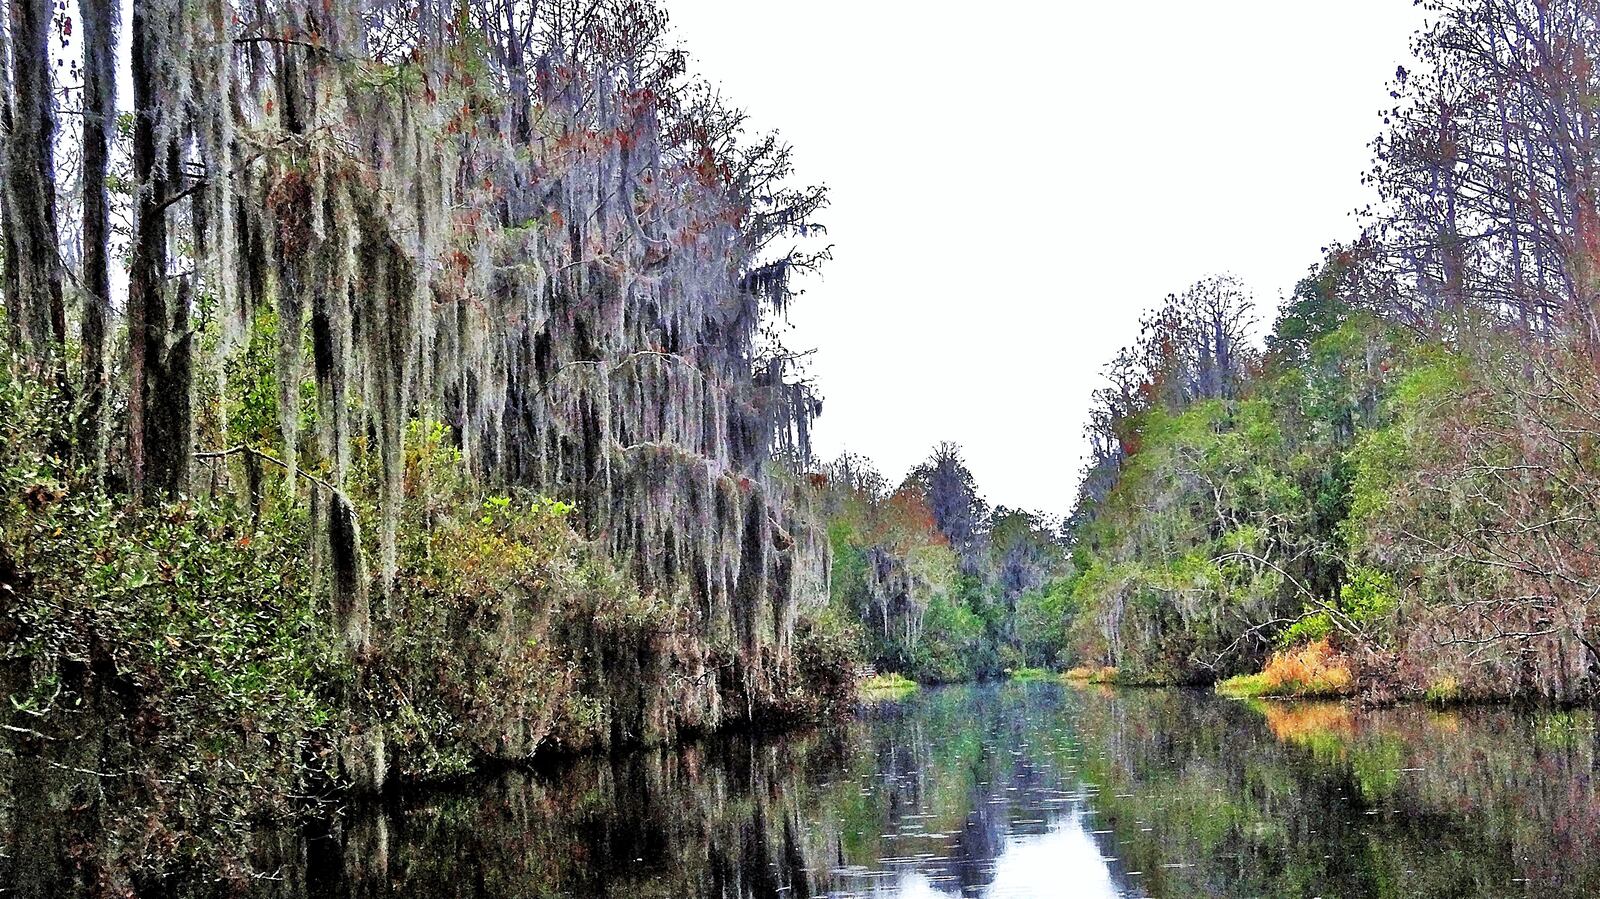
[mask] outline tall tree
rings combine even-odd
[[[959,556],[964,573],[976,574],[986,563],[986,532],[988,508],[978,491],[975,479],[962,458],[959,446],[945,441],[937,446],[928,460],[912,470],[907,477],[907,484],[921,490],[933,515],[936,526]]]
[[[1367,178],[1381,195],[1369,225],[1367,250],[1388,269],[1390,289],[1371,298],[1385,311],[1420,331],[1453,340],[1466,339],[1479,325],[1506,325],[1549,337],[1558,332],[1580,334],[1600,353],[1600,217],[1594,185],[1600,168],[1600,111],[1591,99],[1600,88],[1600,28],[1591,2],[1570,0],[1440,0],[1434,23],[1414,40],[1416,66],[1397,70],[1384,132],[1373,142],[1375,163]]]
[[[6,145],[5,176],[9,236],[15,251],[7,256],[7,280],[16,288],[7,298],[21,348],[39,368],[53,367],[65,388],[65,316],[60,259],[55,222],[55,121],[49,50],[53,5],[49,0],[12,0],[9,6],[10,17],[12,80],[8,101],[10,132]]]
[[[131,67],[134,107],[132,164],[136,190],[134,236],[129,274],[128,319],[128,448],[130,489],[135,496],[148,499],[170,494],[180,489],[188,468],[188,374],[187,290],[168,285],[169,212],[172,208],[172,180],[180,175],[176,130],[180,100],[172,96],[163,83],[163,61],[177,51],[162,40],[169,30],[151,19],[179,14],[176,5],[139,3],[134,6],[131,29]]]
[[[111,224],[107,177],[116,113],[116,21],[118,4],[113,0],[80,0],[85,79],[84,96],[82,180],[83,206],[82,242],[83,264],[81,328],[83,375],[80,439],[83,457],[98,468],[104,463],[104,411],[107,387],[106,357],[107,323],[111,313],[110,242]]]

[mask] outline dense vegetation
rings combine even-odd
[[[1092,460],[1073,521],[1072,660],[1115,667],[1124,681],[1197,682],[1255,669],[1280,649],[1265,681],[1238,685],[1249,692],[1339,692],[1351,675],[1370,696],[1425,695],[1438,700],[1524,696],[1576,702],[1600,690],[1600,652],[1592,619],[1600,589],[1595,541],[1600,393],[1600,223],[1596,192],[1600,22],[1589,3],[1452,0],[1430,4],[1434,23],[1416,38],[1417,71],[1398,70],[1368,179],[1379,193],[1360,241],[1331,250],[1280,309],[1262,351],[1244,341],[1252,307],[1227,278],[1205,281],[1150,314],[1138,342],[1117,357],[1096,400]]]
[[[248,848],[263,821],[303,816],[344,797],[564,752],[663,742],[722,727],[809,719],[844,705],[863,666],[932,683],[1073,668],[1086,680],[1149,683],[1230,682],[1240,695],[1366,692],[1369,697],[1593,699],[1600,690],[1600,635],[1589,621],[1600,585],[1600,135],[1600,20],[1580,0],[1433,0],[1414,70],[1398,69],[1368,178],[1377,195],[1360,238],[1329,250],[1276,313],[1263,346],[1253,341],[1254,306],[1235,279],[1211,277],[1161,303],[1093,398],[1092,458],[1070,519],[987,505],[955,446],[943,444],[895,485],[858,457],[813,461],[808,433],[821,404],[782,335],[797,276],[825,262],[824,189],[793,185],[790,151],[692,77],[651,0],[251,0],[136,2],[125,24],[113,0],[7,0],[0,58],[0,333],[0,691],[8,700],[0,726],[0,885],[21,894],[172,894],[255,878]],[[132,97],[117,96],[119,47],[127,47]]]
[[[955,446],[943,443],[895,488],[864,459],[847,455],[822,468],[812,478],[822,492],[832,553],[830,613],[860,626],[866,655],[877,667],[927,682],[948,682],[1001,676],[1024,668],[1055,664],[1064,644],[1066,555],[1060,523],[1040,514],[987,505]]]
[[[742,116],[687,73],[659,8],[636,0],[471,3],[176,0],[136,3],[124,31],[109,0],[64,4],[11,0],[4,35],[3,273],[5,357],[0,367],[0,690],[7,698],[0,765],[0,885],[21,895],[168,893],[253,877],[244,849],[261,820],[302,814],[335,797],[558,752],[657,742],[718,727],[811,717],[848,698],[856,668],[852,636],[823,611],[829,546],[804,471],[817,400],[780,339],[793,276],[827,258],[815,221],[826,192],[790,184],[790,150],[773,137],[746,135]],[[116,97],[118,44],[130,51],[132,97]]]

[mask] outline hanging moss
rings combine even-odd
[[[562,3],[537,6],[538,21],[518,28],[467,5],[431,0],[325,4],[311,0],[165,0],[144,10],[153,182],[167,199],[154,271],[176,276],[162,333],[178,337],[150,357],[210,369],[207,391],[232,395],[223,373],[240,370],[259,314],[274,319],[270,395],[248,413],[275,422],[275,438],[208,469],[215,492],[260,491],[259,450],[285,465],[284,496],[313,507],[310,555],[324,568],[334,623],[353,657],[363,657],[407,624],[397,599],[410,529],[434,527],[433,497],[462,494],[452,475],[416,463],[416,433],[447,433],[472,491],[527,489],[575,502],[575,527],[630,574],[632,591],[674,616],[672,634],[632,635],[603,662],[651,679],[633,699],[607,707],[618,732],[664,734],[758,713],[784,693],[796,620],[826,597],[826,551],[805,491],[786,472],[809,465],[809,427],[821,406],[774,335],[794,293],[790,281],[826,256],[771,251],[775,241],[810,236],[824,193],[787,188],[789,152],[772,138],[746,139],[741,117],[683,74],[682,57],[668,47],[665,16],[648,3],[600,8],[580,25]],[[202,417],[201,443],[233,438],[224,410]],[[194,360],[181,334],[204,333],[210,357]],[[166,369],[153,368],[150,389],[165,388]],[[537,726],[513,743],[538,744]]]

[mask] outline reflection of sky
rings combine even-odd
[[[991,899],[1070,897],[1085,899],[1121,896],[1095,842],[1085,826],[1081,812],[1060,820],[1045,835],[1011,839],[996,863],[995,879],[982,895]]]
[[[1126,894],[1116,885],[1113,874],[1089,830],[1081,808],[1056,820],[1044,833],[1008,836],[1002,850],[993,863],[993,879],[979,891],[962,892],[958,884],[937,882],[947,877],[931,877],[923,870],[903,870],[878,880],[866,895],[879,899],[1055,899],[1119,899]]]
[[[855,829],[851,853],[837,842],[827,878],[830,899],[1050,899],[1054,897],[1120,899],[1139,887],[1141,872],[1125,872],[1093,818],[1098,786],[1085,780],[1079,769],[1082,751],[1067,729],[1030,727],[1060,694],[1051,692],[981,690],[964,693],[929,693],[910,702],[907,715],[871,722],[872,768],[859,774],[855,786],[861,796],[885,813],[874,829]],[[960,750],[939,755],[940,744],[930,734],[944,732],[926,720],[936,712],[964,712],[967,729],[946,741]],[[872,828],[858,815],[853,827]]]

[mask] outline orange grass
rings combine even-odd
[[[1350,695],[1355,690],[1355,679],[1346,659],[1334,649],[1328,639],[1324,638],[1300,647],[1274,653],[1263,670],[1259,674],[1237,676],[1217,685],[1218,692],[1229,696],[1245,698],[1270,697],[1325,697]]]
[[[1116,682],[1119,672],[1115,666],[1078,666],[1062,674],[1063,679],[1069,681],[1106,684]]]

